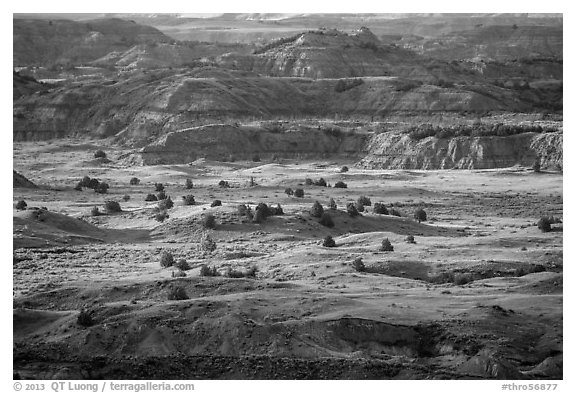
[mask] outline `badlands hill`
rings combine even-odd
[[[62,65],[77,64],[93,61],[114,51],[125,51],[137,44],[150,43],[168,43],[174,40],[152,27],[141,25],[134,22],[120,19],[101,19],[79,22],[67,20],[55,20],[13,19],[13,66],[44,66],[56,64]]]

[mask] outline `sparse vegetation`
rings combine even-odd
[[[347,209],[347,213],[352,217],[355,217],[360,215],[360,214],[356,207],[355,203],[351,202],[349,204],[348,202],[346,209]]]
[[[91,210],[91,216],[100,216],[101,214],[101,212],[100,212],[98,207],[96,206],[94,206]]]
[[[337,210],[337,205],[334,199],[332,198],[330,198],[328,204],[328,206],[330,210],[335,210],[333,211]]]
[[[108,192],[109,186],[106,182],[100,182],[94,189],[94,190],[96,193],[105,194]]]
[[[335,227],[334,226],[335,224],[334,223],[331,216],[327,213],[323,213],[319,221],[320,224],[329,228]]]
[[[355,202],[355,206],[358,212],[364,212],[365,209],[363,204],[361,202],[357,201]]]
[[[323,244],[322,242],[323,247],[336,247],[336,243],[332,237],[333,236],[327,235],[323,240]]]
[[[324,214],[324,210],[321,204],[317,201],[315,201],[310,211],[310,215],[313,217],[320,218]]]
[[[124,195],[122,199],[123,199],[124,202],[128,202],[130,199],[130,195]]]
[[[121,206],[120,206],[119,202],[111,200],[107,200],[106,202],[105,200],[105,209],[107,213],[111,213],[122,212]]]
[[[226,271],[225,276],[229,278],[252,278],[256,277],[257,269],[254,265],[247,270],[247,271],[243,272],[229,267]]]
[[[371,206],[371,201],[368,197],[364,196],[360,196],[357,201],[358,203],[359,204],[363,206]]]
[[[157,199],[161,201],[162,200],[166,199],[167,197],[166,191],[162,190],[157,194]]]
[[[160,222],[164,222],[169,216],[166,210],[161,210],[155,214],[155,220]]]
[[[188,263],[185,259],[180,259],[173,265],[177,268],[183,271],[186,271],[191,269],[190,265]]]
[[[148,194],[145,199],[146,202],[156,201],[158,200],[156,196],[153,194]]]
[[[27,206],[27,203],[23,200],[19,200],[16,204],[15,206],[16,210],[26,210]]]
[[[155,191],[158,192],[164,191],[165,188],[163,184],[161,183],[155,183]]]
[[[193,195],[184,195],[186,196],[182,196],[183,201],[184,205],[188,206],[191,205],[195,205],[195,199]]]
[[[168,251],[162,251],[161,255],[160,256],[160,265],[165,268],[170,267],[174,264],[174,259],[172,254]]]
[[[292,188],[288,187],[289,188],[285,188],[284,193],[288,195],[288,196],[292,196],[294,194],[294,190],[293,192]]]
[[[306,178],[305,181],[305,185],[309,186],[314,184],[313,180],[310,178]]]
[[[83,327],[90,327],[94,325],[95,325],[95,321],[93,318],[93,311],[85,310],[87,309],[82,309],[78,315],[77,320],[77,324]]]
[[[537,224],[538,229],[539,229],[543,232],[549,232],[552,230],[551,223],[552,225],[552,220],[548,217],[541,217]]]
[[[334,184],[334,188],[347,188],[347,184],[342,181],[339,181]]]
[[[447,126],[440,126],[427,123],[410,127],[407,132],[412,140],[420,140],[429,137],[434,137],[440,139],[446,139],[463,136],[469,137],[494,136],[502,137],[531,132],[538,133],[553,131],[546,129],[539,125],[529,124],[506,124],[500,123],[494,124],[480,123],[472,125],[462,125],[462,124]]]
[[[374,202],[373,212],[376,214],[388,215],[389,214],[388,210],[384,204],[382,203],[376,202],[375,204]]]
[[[172,201],[170,196],[169,196],[165,199],[161,200],[158,204],[158,208],[162,210],[166,210],[171,209],[174,205],[173,201]]]
[[[130,185],[139,185],[140,183],[140,179],[136,177],[132,177],[130,180]]]
[[[314,185],[319,186],[326,187],[327,185],[327,184],[324,178],[321,178],[316,181],[314,181]]]
[[[297,188],[294,192],[294,196],[299,198],[303,198],[305,194],[303,189],[299,188]]]
[[[260,156],[258,154],[254,154],[252,157],[252,161],[255,162],[260,162],[261,160]]]
[[[229,188],[230,186],[228,182],[228,181],[221,180],[218,184],[219,187],[222,188]]]
[[[210,213],[207,213],[202,216],[202,224],[204,228],[209,229],[215,229],[216,227],[216,222],[215,217],[214,215]]]
[[[384,238],[386,239],[383,239],[381,246],[379,250],[385,252],[390,252],[394,251],[394,249],[388,238]]]
[[[342,166],[340,170],[341,173],[344,173],[349,171],[349,168],[346,166]]]
[[[186,189],[192,189],[193,187],[193,183],[191,179],[186,179],[185,186]]]
[[[207,265],[203,264],[200,269],[200,276],[209,277],[216,277],[221,275],[218,271],[215,266],[210,267]]]
[[[390,208],[392,209],[389,209],[389,215],[400,217],[402,216],[400,211],[394,208]]]
[[[97,150],[94,154],[94,158],[98,159],[99,158],[105,158],[107,157],[106,153],[102,150]]]
[[[211,253],[215,251],[217,247],[216,243],[208,233],[204,233],[201,238],[200,241],[200,247],[202,251]]]
[[[222,206],[222,204],[221,200],[215,199],[217,200],[215,200],[211,203],[211,207],[215,207]]]
[[[414,213],[414,217],[419,223],[427,220],[427,215],[425,211],[421,208],[417,208],[415,212]]]
[[[405,241],[406,243],[415,244],[416,242],[413,235],[407,235],[405,239]]]
[[[352,263],[352,265],[355,270],[359,272],[365,272],[366,270],[365,264],[363,263],[362,258],[358,257]]]

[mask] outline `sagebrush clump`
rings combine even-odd
[[[360,272],[365,272],[366,270],[366,268],[362,260],[362,258],[358,257],[352,263],[353,268],[357,271]]]
[[[538,229],[539,229],[543,232],[550,232],[552,229],[551,225],[552,223],[552,219],[551,221],[549,217],[541,217],[537,224]]]
[[[216,243],[208,233],[204,233],[201,238],[200,243],[200,247],[202,251],[206,252],[210,252],[210,253],[215,251],[217,247]]]
[[[204,265],[201,266],[200,271],[200,276],[210,277],[214,277],[222,275],[218,272],[218,271],[215,266],[211,267],[208,267],[210,266],[204,264]]]
[[[165,189],[163,184],[161,183],[155,183],[155,191],[158,192],[164,191],[164,189]]]
[[[219,187],[222,188],[229,188],[230,186],[228,182],[228,181],[221,180],[218,184]]]
[[[284,192],[289,196],[292,196],[294,194],[294,190],[293,192],[292,188],[288,187],[289,188],[285,188]]]
[[[149,202],[153,201],[157,201],[158,200],[156,196],[157,195],[152,194],[148,194],[145,198],[145,201]]]
[[[121,206],[120,206],[119,202],[111,200],[107,200],[106,202],[105,200],[105,208],[106,212],[111,213],[118,212],[122,212]]]
[[[417,208],[414,213],[414,217],[419,223],[427,220],[427,215],[425,211],[421,208]]]
[[[329,214],[325,213],[323,213],[319,221],[320,224],[329,228],[333,228],[335,224],[334,223],[331,216]]]
[[[77,324],[84,327],[89,327],[95,325],[95,322],[92,315],[93,315],[93,311],[85,310],[87,309],[82,309],[78,315],[77,320]]]
[[[375,202],[373,208],[373,212],[376,214],[389,215],[388,210],[384,204],[383,203]]]
[[[360,196],[357,201],[357,203],[363,206],[371,206],[371,201],[368,197],[364,196]]]
[[[337,205],[334,199],[332,198],[330,198],[328,204],[329,209],[332,210],[337,210]]]
[[[405,241],[406,243],[415,244],[416,242],[413,235],[407,235],[405,239]]]
[[[168,295],[168,300],[184,300],[189,299],[189,298],[184,287],[179,286],[175,286],[175,287],[170,288]]]
[[[323,241],[322,245],[325,247],[336,247],[336,243],[332,237],[333,236],[327,235],[323,240]]]
[[[94,206],[91,210],[91,216],[100,216],[101,214],[101,212],[100,212],[98,207],[96,206]]]
[[[155,220],[160,222],[164,222],[169,216],[166,210],[161,210],[155,214]]]
[[[188,263],[185,259],[181,259],[175,263],[174,266],[179,269],[183,271],[186,271],[191,269],[190,265]]]
[[[130,185],[138,185],[140,183],[140,179],[136,177],[134,177],[130,179]]]
[[[171,253],[168,251],[163,251],[160,256],[160,265],[165,268],[172,266],[174,263],[174,259],[172,253]]]
[[[210,213],[207,213],[202,216],[202,224],[204,228],[211,229],[215,229],[216,227],[216,222],[215,217],[214,215]]]
[[[94,154],[94,158],[105,158],[107,157],[106,153],[102,150],[97,150]]]
[[[169,195],[166,199],[162,200],[158,203],[158,208],[162,210],[164,210],[171,209],[174,205],[173,201],[172,201],[170,196]]]
[[[193,183],[191,179],[186,179],[185,186],[186,189],[192,189],[193,187]]]
[[[183,201],[184,205],[195,205],[195,199],[193,195],[184,195],[186,196],[182,196]]]
[[[23,200],[19,200],[16,204],[15,206],[16,210],[26,210],[27,206],[27,203]]]
[[[347,184],[342,181],[339,181],[334,184],[334,188],[347,188]]]
[[[320,218],[324,214],[324,210],[321,204],[317,201],[315,201],[310,211],[310,215],[313,217]]]
[[[379,250],[385,252],[390,252],[394,251],[394,249],[388,238],[384,238],[386,239],[383,239],[381,246]]]
[[[361,215],[356,207],[355,203],[351,202],[350,201],[347,205],[346,209],[349,216],[354,217]]]
[[[160,190],[162,191],[158,192],[157,197],[158,200],[163,200],[167,198],[167,195],[165,191],[164,190]]]
[[[294,196],[295,196],[299,198],[303,198],[305,193],[304,194],[304,190],[300,188],[297,188],[294,192]]]

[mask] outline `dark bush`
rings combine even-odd
[[[160,266],[166,268],[171,266],[174,264],[174,260],[173,256],[170,252],[166,251],[162,251],[161,255],[160,256]]]
[[[78,191],[82,191],[82,182],[78,182],[76,186],[75,185],[74,190]]]
[[[140,183],[140,179],[136,178],[138,177],[132,177],[130,181],[130,185],[138,185]]]
[[[427,215],[425,211],[421,208],[417,208],[415,212],[414,213],[414,218],[419,222],[426,221],[427,219]]]
[[[325,247],[336,247],[336,243],[333,238],[329,235],[327,235],[323,240],[323,241],[322,245]]]
[[[391,208],[389,211],[389,215],[400,217],[401,217],[401,213],[397,210],[395,208]]]
[[[355,204],[353,202],[349,202],[351,203],[348,203],[346,209],[347,209],[347,213],[352,217],[355,217],[360,215],[360,214],[357,209]]]
[[[122,212],[121,206],[120,206],[119,202],[110,200],[106,200],[108,201],[105,201],[105,208],[106,212],[111,213],[118,212]]]
[[[321,178],[313,183],[315,184],[313,185],[325,187],[327,186],[326,180],[325,182],[325,179]]]
[[[168,300],[184,300],[189,299],[189,298],[184,287],[179,286],[175,286],[175,287],[170,288],[168,295]]]
[[[541,172],[541,168],[540,159],[537,159],[534,163],[532,167],[532,168],[535,173],[539,173]]]
[[[230,186],[228,182],[228,181],[221,180],[218,184],[220,188],[229,188]]]
[[[552,230],[551,225],[552,223],[549,217],[541,217],[537,224],[538,229],[539,229],[543,232],[549,232]]]
[[[459,274],[455,274],[453,280],[454,284],[459,285],[464,285],[473,281],[473,277],[471,273],[457,273]]]
[[[359,257],[352,262],[353,269],[354,268],[356,271],[361,272],[365,272],[366,270],[366,268],[361,258]]]
[[[329,228],[333,228],[335,224],[334,223],[330,215],[326,213],[323,213],[319,221],[320,224]]]
[[[130,195],[124,195],[122,199],[124,200],[122,201],[128,202],[130,199]]]
[[[324,210],[321,204],[317,201],[315,201],[310,211],[310,215],[314,217],[319,218],[323,216]]]
[[[96,193],[104,194],[108,192],[109,186],[106,182],[101,182],[103,183],[99,183],[94,189]]]
[[[184,200],[184,205],[195,205],[195,199],[193,195],[184,195],[186,196],[182,196],[183,202]]]
[[[360,202],[358,200],[355,204],[355,206],[358,212],[364,212],[365,209],[363,204]]]
[[[276,207],[274,208],[270,208],[272,215],[284,215],[283,209],[279,203],[278,203]]]
[[[245,277],[250,278],[255,278],[258,270],[256,266],[251,266],[244,274]]]
[[[266,218],[266,216],[263,210],[256,210],[256,211],[253,218],[253,222],[258,223],[260,223],[259,224],[264,222]]]
[[[215,207],[222,206],[222,202],[219,200],[218,199],[214,200],[211,204],[211,207]]]
[[[19,200],[16,204],[15,206],[16,210],[26,210],[27,206],[27,203],[23,200]]]
[[[247,216],[251,215],[251,211],[250,207],[245,205],[246,204],[239,204],[237,208],[238,214],[241,216]]]
[[[220,276],[220,274],[217,270],[215,266],[211,267],[208,266],[204,264],[204,265],[201,266],[200,271],[200,276],[213,277]]]
[[[164,191],[164,189],[165,189],[163,184],[161,183],[155,183],[155,191],[158,192]]]
[[[225,274],[226,277],[231,278],[241,278],[245,277],[245,273],[242,272],[238,270],[233,269],[229,267],[226,271]]]
[[[92,178],[88,180],[88,183],[87,188],[91,188],[91,189],[95,190],[99,187],[100,183],[98,179]]]
[[[91,216],[100,216],[101,214],[101,212],[100,212],[98,207],[96,206],[94,206],[91,210]]]
[[[94,153],[94,157],[97,158],[106,158],[106,153],[102,150],[98,150]]]
[[[373,210],[374,213],[379,214],[388,215],[388,210],[383,203],[376,202],[374,205]]]
[[[158,203],[158,208],[161,210],[166,210],[171,209],[174,205],[173,201],[172,201],[170,196],[169,195],[166,199],[162,200]]]
[[[371,201],[368,197],[364,196],[360,196],[357,201],[358,203],[364,206],[371,206]]]
[[[152,201],[156,201],[158,200],[156,196],[153,194],[148,194],[145,199],[145,201],[149,202]]]
[[[342,181],[339,181],[335,183],[334,188],[347,188],[347,184]]]
[[[88,176],[84,176],[82,180],[79,183],[80,186],[83,187],[90,188],[90,184],[91,178]]]
[[[406,242],[409,243],[414,244],[416,243],[413,235],[407,235],[405,239]]]
[[[252,161],[255,162],[260,162],[261,160],[259,155],[258,154],[254,154],[252,157]]]
[[[173,265],[175,266],[175,267],[183,271],[186,271],[191,269],[190,265],[188,263],[185,259],[181,259]]]
[[[337,205],[334,199],[332,198],[330,198],[328,204],[329,209],[332,210],[337,210]]]
[[[186,277],[187,275],[183,270],[179,270],[177,271],[173,271],[171,272],[171,276],[174,278]]]
[[[193,183],[191,179],[186,179],[185,186],[186,189],[192,189],[193,187]]]
[[[161,222],[162,222],[166,219],[170,217],[169,216],[166,210],[162,210],[155,214],[155,220]]]
[[[305,181],[305,185],[313,185],[314,183],[312,179],[310,178],[306,178]]]
[[[84,327],[89,327],[95,325],[95,322],[92,316],[93,312],[84,309],[83,308],[78,315],[77,320],[77,324]]]
[[[381,246],[379,250],[385,252],[389,252],[394,251],[394,249],[390,242],[388,238],[384,238],[386,239],[383,239]]]
[[[158,192],[157,197],[158,200],[163,200],[167,198],[166,192],[164,190],[160,190],[162,191]]]
[[[297,188],[294,192],[294,196],[295,196],[299,198],[305,197],[304,196],[304,190],[300,188]]]
[[[285,189],[284,192],[289,196],[293,195],[294,193],[294,191],[290,188],[289,187]]]
[[[204,228],[211,229],[215,229],[216,227],[216,221],[214,215],[210,213],[207,213],[202,216],[202,224]]]
[[[268,206],[268,205],[262,202],[260,202],[255,209],[257,214],[260,210],[262,212],[263,218],[268,218],[266,217],[272,216],[272,214],[271,210]]]
[[[341,173],[344,173],[349,171],[349,168],[346,166],[342,166],[340,170]]]

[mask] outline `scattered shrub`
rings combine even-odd
[[[294,192],[294,196],[298,197],[299,198],[303,198],[304,196],[304,190],[300,188],[297,188]]]
[[[425,211],[421,208],[418,208],[414,213],[414,217],[419,223],[427,220],[427,215]]]
[[[191,269],[190,265],[188,263],[185,259],[181,259],[173,265],[175,266],[175,267],[183,271],[186,271]]]
[[[389,215],[400,217],[401,217],[401,213],[397,210],[395,208],[391,208],[389,211]]]
[[[211,204],[211,207],[215,207],[222,206],[222,202],[219,200],[218,199],[214,200]]]
[[[209,229],[215,229],[216,227],[216,221],[214,215],[210,213],[209,213],[202,215],[202,224],[204,228]]]
[[[89,327],[95,325],[95,322],[92,316],[93,312],[84,309],[83,308],[78,315],[77,320],[77,324],[84,327]]]
[[[356,217],[356,216],[360,215],[354,203],[353,202],[349,202],[351,203],[348,203],[346,209],[347,209],[347,213],[352,217]]]
[[[81,187],[86,187],[86,188],[90,187],[90,183],[91,179],[89,176],[84,176],[82,180],[78,183]]]
[[[337,205],[334,199],[332,198],[330,198],[328,204],[329,209],[332,210],[337,210]]]
[[[317,201],[315,201],[310,211],[310,215],[314,217],[319,218],[324,214],[324,210],[321,204]]]
[[[368,197],[364,196],[360,196],[357,201],[360,204],[364,206],[371,206],[371,201]]]
[[[543,232],[549,232],[552,230],[551,225],[552,223],[549,217],[541,217],[539,221],[537,223],[537,227]]]
[[[266,216],[263,210],[256,210],[256,211],[253,218],[253,222],[257,223],[259,224],[264,222],[266,218]]]
[[[128,202],[130,199],[130,195],[124,195],[122,199],[126,202]]]
[[[325,247],[336,247],[336,243],[333,238],[329,235],[327,235],[323,240],[323,241],[322,245]]]
[[[156,196],[153,194],[148,194],[145,199],[145,201],[149,202],[152,201],[156,201],[158,200]]]
[[[184,195],[186,196],[182,196],[183,202],[184,200],[184,205],[195,205],[195,199],[193,195]]]
[[[321,178],[313,183],[315,184],[313,185],[325,187],[327,186],[327,184],[324,178]]]
[[[161,222],[162,222],[166,219],[170,217],[169,216],[166,210],[162,210],[155,214],[155,220]]]
[[[347,188],[347,184],[342,181],[339,181],[334,184],[334,188]]]
[[[140,179],[136,177],[134,177],[130,179],[130,185],[138,185],[140,183]]]
[[[170,252],[166,251],[162,251],[161,255],[160,256],[160,266],[166,268],[171,266],[174,264],[174,260],[173,256]]]
[[[168,300],[184,300],[189,299],[189,298],[184,287],[178,286],[170,288],[168,295]]]
[[[226,271],[225,276],[229,278],[241,278],[245,277],[245,274],[242,272],[238,270],[233,269],[229,267]]]
[[[178,278],[185,277],[187,276],[185,272],[181,270],[177,270],[179,271],[172,271],[171,276],[174,278]]]
[[[289,187],[285,189],[284,192],[289,196],[293,195],[294,193],[294,191],[290,188]]]
[[[260,162],[261,160],[259,155],[258,154],[254,154],[252,157],[252,161],[255,162]]]
[[[75,185],[74,190],[78,191],[82,191],[82,182],[78,182],[76,186]]]
[[[533,171],[536,173],[540,173],[541,171],[541,166],[540,159],[537,159],[534,163],[532,167]]]
[[[105,182],[101,182],[103,183],[99,183],[94,189],[95,192],[98,193],[102,194],[106,194],[109,188],[109,185]]]
[[[362,260],[362,258],[358,257],[352,263],[353,268],[357,271],[360,272],[365,272],[366,270],[366,268]]]
[[[238,214],[241,216],[247,216],[251,215],[251,211],[250,207],[244,204],[240,204],[237,208]]]
[[[230,186],[228,182],[228,181],[221,180],[218,184],[220,188],[229,188]]]
[[[252,266],[245,272],[244,276],[250,278],[255,278],[258,270],[256,266]]]
[[[305,185],[313,185],[314,183],[312,179],[310,178],[306,178],[305,181]]]
[[[250,179],[249,186],[252,187],[256,186],[258,184],[255,181],[253,176],[251,176]]]
[[[275,208],[270,208],[272,215],[283,215],[284,213],[282,208],[279,202]]]
[[[216,250],[217,246],[215,242],[212,238],[208,233],[204,233],[201,238],[200,245],[201,250],[205,252],[212,252]]]
[[[364,212],[365,209],[363,204],[358,201],[355,204],[355,206],[358,212]]]
[[[27,203],[23,200],[19,200],[16,204],[15,206],[16,210],[26,210],[27,206]]]
[[[87,188],[91,188],[91,189],[95,190],[99,187],[100,183],[98,179],[92,178],[90,180],[90,177],[88,183]]]
[[[258,214],[259,211],[261,211],[264,219],[272,215],[271,209],[265,203],[261,202],[260,202],[255,209],[257,214]]]
[[[111,200],[107,200],[106,202],[105,200],[105,208],[108,213],[121,212],[122,212],[121,206],[120,206],[119,202]]]
[[[455,274],[453,280],[454,284],[459,285],[464,285],[473,281],[473,277],[471,273],[457,273],[459,274]]]
[[[100,212],[98,207],[96,206],[94,206],[91,210],[91,216],[100,216],[101,214],[101,212]]]
[[[211,277],[221,276],[220,275],[215,266],[211,267],[208,266],[204,264],[204,265],[201,266],[200,271],[200,276]]]
[[[186,179],[185,186],[186,189],[192,189],[193,187],[193,183],[191,179]]]
[[[164,189],[165,189],[163,184],[161,183],[155,183],[155,191],[158,192],[164,191]]]
[[[164,190],[160,190],[162,191],[158,192],[157,197],[158,200],[163,200],[167,198],[167,196]]]
[[[406,242],[409,243],[414,244],[416,243],[413,235],[407,235],[405,239]]]
[[[165,199],[161,200],[158,204],[158,208],[162,210],[166,210],[171,209],[174,205],[173,201],[172,201],[170,196],[169,196]]]
[[[97,150],[94,154],[94,158],[106,158],[106,153],[102,150]]]
[[[319,221],[320,224],[329,228],[333,228],[335,224],[334,223],[331,216],[329,214],[325,213],[323,213]]]
[[[386,239],[383,239],[380,249],[380,251],[387,252],[395,251],[394,250],[394,249],[388,238],[384,238]]]
[[[384,204],[382,203],[377,202],[374,204],[373,211],[374,213],[379,214],[388,215],[388,210]]]
[[[340,170],[341,173],[344,173],[349,171],[349,168],[346,166],[342,166]]]

